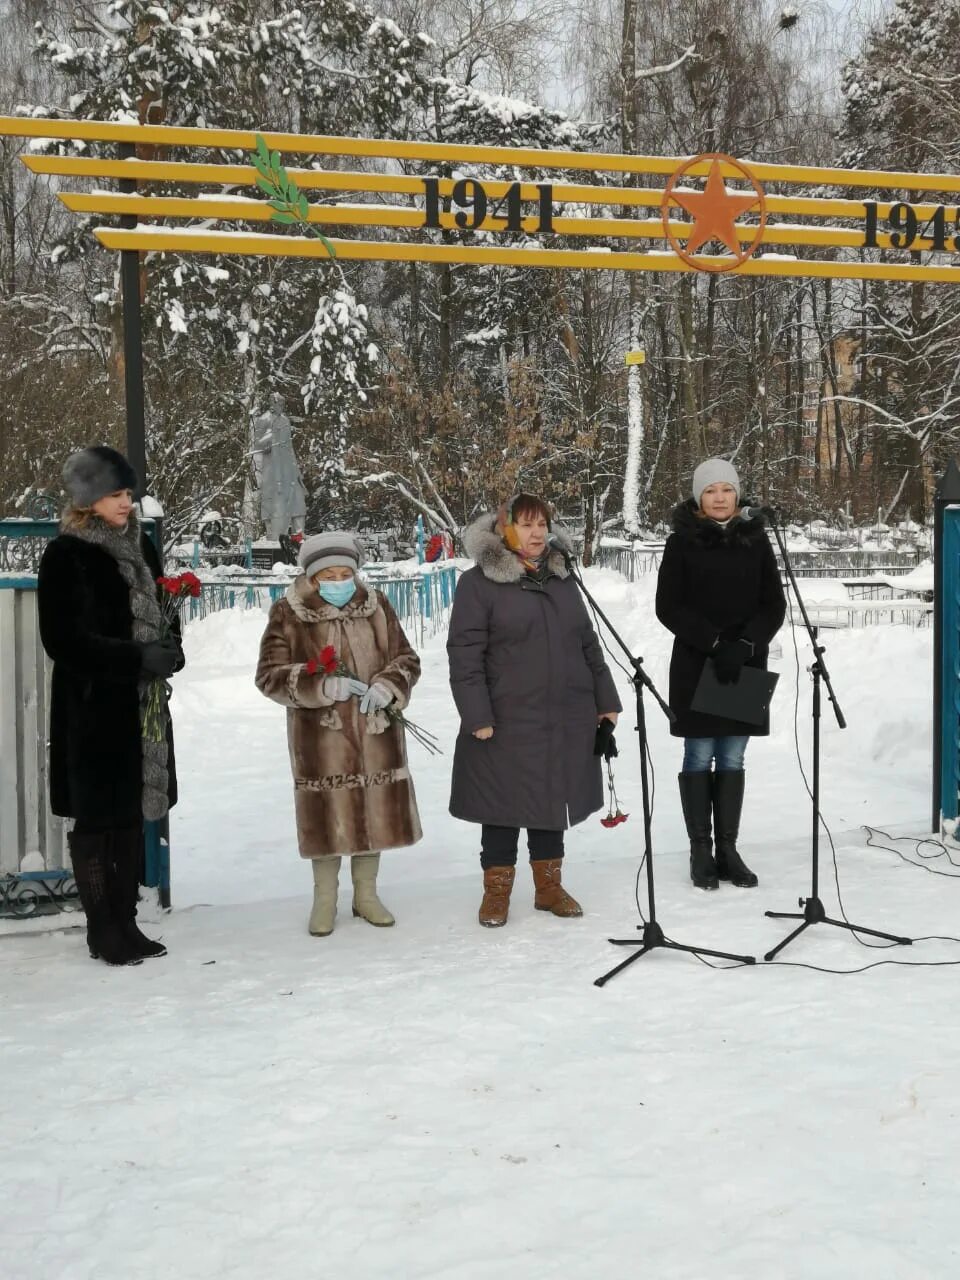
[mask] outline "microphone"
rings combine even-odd
[[[743,520],[765,519],[774,523],[777,518],[777,512],[772,506],[745,506],[740,509],[740,515]]]
[[[550,550],[558,552],[563,559],[567,569],[574,573],[575,565],[574,558],[571,552],[555,533],[550,532],[547,536],[547,545]]]

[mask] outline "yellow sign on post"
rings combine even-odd
[[[632,350],[625,353],[625,364],[629,366],[636,365],[641,365],[645,363],[645,350]]]

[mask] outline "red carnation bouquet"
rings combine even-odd
[[[608,796],[608,810],[606,816],[600,819],[602,825],[607,828],[612,828],[627,821],[629,815],[621,811],[615,789],[612,761],[609,757],[606,761]]]
[[[184,601],[188,598],[199,598],[202,588],[199,577],[188,571],[178,575],[157,578],[157,583],[161,593],[160,603],[161,623],[158,639],[164,641],[172,638],[174,622],[178,619]],[[161,742],[166,733],[166,707],[170,691],[167,682],[161,678],[155,678],[148,685],[144,699],[143,735],[148,741]]]
[[[304,664],[304,670],[308,675],[339,676],[350,679],[359,679],[352,670],[342,663],[333,645],[327,645],[319,653]],[[431,754],[443,754],[435,736],[407,718],[398,708],[388,705],[384,710],[389,719],[397,723],[412,737]]]
[[[334,645],[326,645],[317,656],[308,660],[304,665],[305,672],[309,675],[314,675],[322,670],[325,676],[343,675],[352,678],[346,670],[341,668]]]

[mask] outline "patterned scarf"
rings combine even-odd
[[[497,512],[495,527],[495,531],[510,551],[514,553],[527,571],[535,576],[539,574],[549,554],[549,548],[545,548],[539,557],[531,557],[524,554],[521,549],[516,527],[513,521],[512,502],[501,505]]]
[[[133,640],[139,644],[158,640],[162,632],[162,616],[152,573],[143,556],[140,544],[140,524],[132,512],[124,529],[115,528],[95,517],[84,527],[68,526],[64,532],[101,548],[116,561],[122,579],[129,589]],[[146,693],[155,677],[142,675],[138,684],[140,711],[142,762],[142,811],[145,819],[156,822],[168,813],[168,746],[165,732],[158,743],[143,735],[143,721]],[[170,717],[165,698],[162,702],[165,718]]]

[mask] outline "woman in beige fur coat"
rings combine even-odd
[[[341,856],[350,856],[354,892],[352,913],[377,926],[394,925],[394,916],[382,905],[375,890],[381,850],[414,845],[422,834],[406,753],[404,730],[387,712],[405,709],[421,667],[387,598],[357,580],[362,550],[353,533],[335,532],[314,535],[305,541],[298,556],[304,571],[271,610],[261,646],[255,682],[263,694],[287,708],[287,737],[292,770],[300,856],[313,861],[314,903],[308,930],[317,937],[333,932]],[[308,664],[330,645],[347,674],[326,675],[322,666],[312,674]]]

